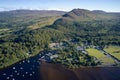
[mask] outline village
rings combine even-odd
[[[102,67],[107,66],[113,66],[120,65],[120,63],[119,59],[116,58],[105,51],[104,50],[102,46],[88,45],[80,45],[76,42],[68,41],[70,42],[62,41],[64,42],[54,43],[49,44],[49,47],[51,51],[47,53],[43,56],[40,59],[40,60],[48,62],[56,62],[60,63],[61,60],[62,62],[63,63],[68,62],[73,63],[71,62],[75,63],[79,63],[78,62],[82,63],[81,61],[83,60],[84,62],[85,60],[82,59],[84,58],[80,56],[82,55],[90,55],[92,60],[94,60],[94,63],[89,63],[89,65],[86,63],[83,64],[86,65],[90,66],[94,64],[94,66],[104,66]],[[68,52],[67,56],[60,56],[64,54],[61,53],[67,53],[67,52],[63,50],[68,50]],[[69,54],[69,53],[73,52],[72,53],[74,52],[74,54]],[[61,57],[67,57],[65,58],[59,58]],[[94,51],[91,51],[92,50]],[[79,56],[76,56],[77,55]]]

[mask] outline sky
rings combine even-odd
[[[0,0],[0,11],[6,11],[19,9],[23,9],[38,10],[56,10],[69,11],[75,8],[85,9],[92,10],[103,10],[109,12],[120,12],[120,0]]]

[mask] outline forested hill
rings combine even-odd
[[[60,31],[52,29],[41,29],[44,27],[50,25],[57,19],[62,15],[66,13],[66,12],[61,11],[57,11],[47,10],[49,11],[44,10],[40,11],[36,10],[16,10],[12,11],[0,12],[0,68],[2,68],[8,66],[17,62],[23,59],[30,57],[30,55],[33,56],[38,53],[42,50],[44,50],[48,45],[51,41],[52,41],[58,40],[65,37],[64,36]]]
[[[6,11],[0,12],[0,17],[17,17],[30,16],[39,16],[43,17],[50,16],[57,16],[65,14],[65,12],[63,11],[59,11],[55,10],[57,11],[53,10],[13,10],[11,11]]]
[[[55,21],[53,25],[50,27],[56,29],[60,31],[62,31],[66,34],[69,34],[71,36],[79,37],[82,42],[83,39],[83,41],[85,40],[91,42],[89,43],[100,44],[119,44],[120,46],[120,35],[119,37],[120,33],[120,13],[114,13],[110,12],[112,13],[96,10],[97,11],[92,11],[81,9],[73,9],[73,10],[63,15],[63,17]]]

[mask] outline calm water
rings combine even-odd
[[[41,57],[43,57],[46,53],[50,53],[45,51],[43,52],[42,52],[39,54],[31,58],[27,59],[26,59],[15,64],[9,67],[2,70],[0,70],[0,80],[40,80],[40,61]],[[94,70],[90,70],[91,73],[89,74],[92,75],[96,76],[97,70],[101,73],[99,74],[105,74],[106,76],[103,75],[103,77],[110,77],[110,80],[120,80],[119,73],[120,75],[120,68],[110,68],[112,69],[108,68],[110,69],[104,68],[100,68],[96,69],[94,72]],[[89,72],[89,70],[85,70],[84,73],[90,73]],[[92,78],[89,80],[98,80],[93,78],[92,77],[92,76],[89,76]],[[99,79],[99,75],[97,75],[98,77]],[[54,50],[53,53],[55,53]],[[86,76],[85,74],[83,75]]]
[[[81,80],[120,80],[120,68],[118,67],[97,67],[95,68],[90,68],[78,69],[74,71],[78,74],[77,75],[78,79]]]

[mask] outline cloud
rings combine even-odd
[[[0,7],[0,11],[4,11],[15,10],[15,8],[13,7]]]
[[[22,9],[35,10],[48,10],[48,8],[39,7],[35,8],[29,7],[21,7],[17,8],[13,7],[0,7],[0,11],[6,11],[15,10]]]

